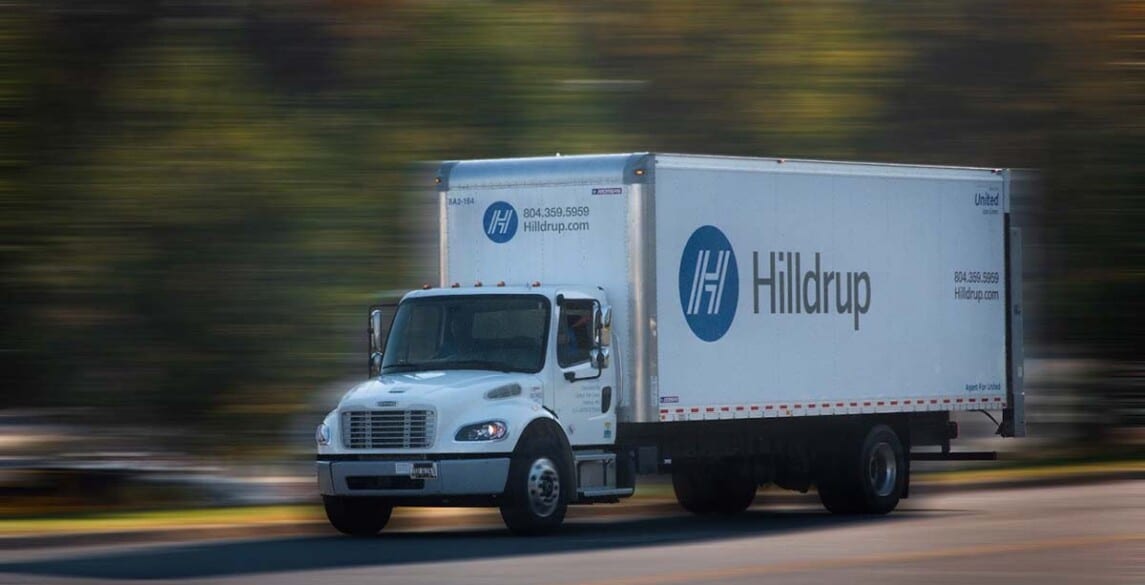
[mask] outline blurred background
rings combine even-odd
[[[1145,2],[1121,0],[853,2],[541,1],[193,0],[0,0],[0,387],[0,515],[15,516],[83,510],[311,498],[312,430],[345,389],[365,374],[365,308],[386,292],[435,281],[435,204],[423,165],[440,159],[641,151],[811,158],[1040,169],[1039,186],[1014,204],[1015,224],[1025,229],[1026,354],[1032,440],[995,442],[987,419],[968,433],[1016,462],[1141,457],[1145,400],[1142,330],[1145,112]]]

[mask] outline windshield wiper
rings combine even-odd
[[[436,364],[411,362],[402,362],[383,366],[382,371],[385,373],[414,371],[430,369],[436,369]]]

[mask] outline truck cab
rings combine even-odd
[[[543,286],[539,283],[485,286],[434,288],[409,292],[393,310],[391,326],[385,306],[370,310],[370,377],[347,392],[318,428],[318,478],[327,511],[335,528],[351,534],[373,534],[382,528],[394,505],[498,505],[514,532],[536,533],[561,524],[567,503],[630,495],[633,489],[617,487],[615,454],[611,452],[616,433],[617,369],[612,367],[611,309],[603,289],[584,286]]]

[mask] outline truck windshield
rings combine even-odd
[[[382,372],[387,373],[451,369],[497,370],[536,373],[543,369],[550,314],[550,303],[545,297],[536,295],[483,295],[479,296],[447,296],[406,300],[399,306],[385,347]]]

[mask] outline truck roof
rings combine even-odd
[[[558,285],[560,284],[533,286],[529,284],[517,284],[498,286],[494,283],[480,286],[450,287],[434,287],[415,290],[408,293],[402,300],[430,297],[476,295],[492,295],[533,294],[552,297],[559,293],[577,293],[584,294],[584,285]]]
[[[838,174],[855,175],[940,178],[979,180],[1004,173],[1008,169],[996,168],[859,162],[661,153],[638,152],[612,154],[532,157],[451,161],[442,163],[435,177],[441,191],[453,188],[493,188],[512,185],[585,184],[619,183],[629,184],[649,182],[656,167],[681,167],[720,170],[832,175]]]

